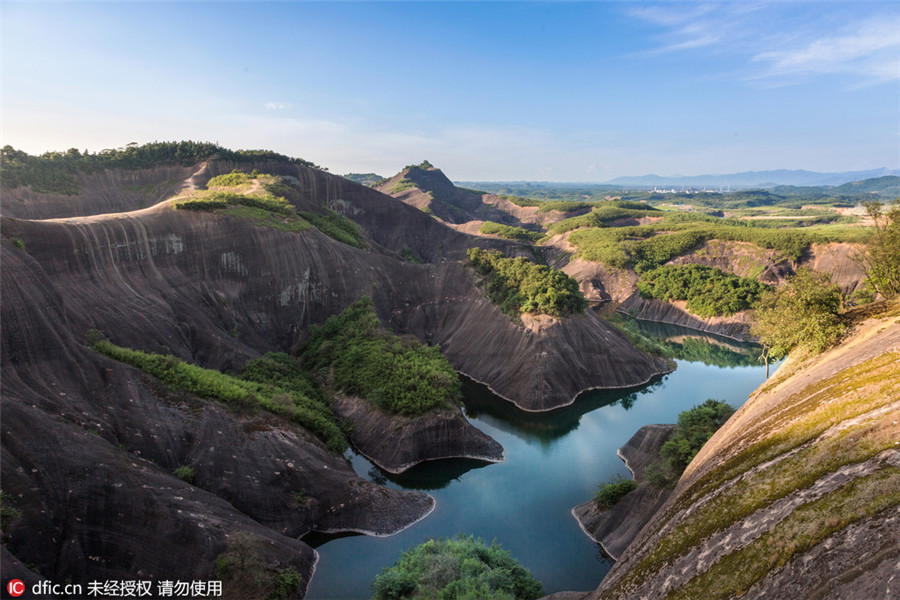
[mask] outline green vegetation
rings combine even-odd
[[[195,469],[190,465],[181,465],[172,472],[176,477],[185,482],[191,484],[194,482],[195,474]]]
[[[516,317],[523,313],[538,313],[561,317],[582,311],[588,305],[576,281],[561,271],[533,263],[522,257],[513,259],[505,257],[500,251],[471,248],[467,254],[469,263],[486,281],[486,293],[491,300],[500,306],[503,311],[511,316]]]
[[[549,234],[557,235],[580,228],[591,227],[602,227],[614,221],[622,219],[635,219],[648,216],[661,217],[665,213],[642,203],[611,201],[592,204],[581,203],[586,207],[595,207],[590,213],[558,221],[549,227]]]
[[[256,195],[249,195],[220,191],[213,191],[199,194],[195,197],[174,203],[175,209],[188,210],[215,210],[237,205],[257,208],[288,216],[296,216],[295,208],[284,198],[268,194],[262,196]]]
[[[627,337],[632,346],[648,354],[669,358],[675,357],[675,354],[669,345],[642,331],[636,320],[616,312],[605,317],[606,321],[615,327]],[[674,362],[671,367],[674,368]]]
[[[425,170],[434,168],[433,164],[427,160],[423,160],[421,163],[417,164],[408,165],[404,167],[404,170],[409,169],[416,169]]]
[[[130,144],[124,148],[103,150],[93,154],[72,148],[64,152],[48,152],[38,156],[33,156],[6,145],[0,152],[3,188],[10,189],[30,185],[35,192],[73,195],[81,192],[81,185],[77,177],[78,173],[90,173],[112,168],[127,169],[149,168],[164,165],[193,165],[207,159],[218,159],[239,162],[279,162],[321,168],[308,161],[289,157],[266,150],[244,150],[232,151],[211,143],[184,141],[180,142],[155,142],[142,145]]]
[[[594,496],[594,500],[598,508],[602,510],[611,508],[615,505],[625,496],[632,491],[637,488],[637,482],[632,479],[625,479],[620,475],[609,482],[602,484]]]
[[[229,173],[217,176],[210,179],[207,183],[207,188],[216,187],[236,187],[244,185],[251,184],[255,178],[255,176],[236,169]]]
[[[377,576],[373,584],[375,591],[373,598],[377,600],[423,599],[462,600],[533,600],[543,595],[542,585],[523,567],[495,542],[487,547],[482,540],[460,534],[457,538],[429,540],[409,551],[405,551],[397,562]]]
[[[345,178],[365,186],[372,187],[381,183],[385,180],[385,178],[375,173],[349,173],[342,176]]]
[[[674,485],[687,466],[713,434],[727,421],[734,412],[734,408],[721,400],[707,399],[705,402],[679,414],[677,427],[659,450],[660,461],[649,465],[645,470],[645,475],[650,482],[658,487]]]
[[[269,600],[285,600],[296,597],[300,590],[302,579],[301,574],[291,567],[280,569],[266,563],[263,558],[261,548],[263,541],[249,533],[239,532],[229,536],[226,550],[216,558],[216,575],[223,583],[223,587],[227,592],[226,597],[235,599],[254,598]]]
[[[866,250],[867,281],[870,287],[888,299],[900,295],[900,198],[885,210],[880,203],[871,202],[866,204],[867,211],[875,223],[875,232]]]
[[[420,264],[424,262],[413,249],[405,245],[401,248],[400,253],[401,257],[407,262],[415,264]]]
[[[389,192],[391,194],[397,194],[417,187],[417,184],[413,181],[407,178],[403,178],[394,184],[391,188]]]
[[[358,225],[350,219],[327,208],[322,208],[322,213],[300,211],[299,215],[326,235],[338,241],[357,248],[363,249],[368,246]]]
[[[784,286],[764,293],[760,298],[751,331],[760,341],[764,349],[763,357],[767,360],[784,357],[795,348],[814,353],[821,352],[839,341],[846,329],[841,317],[843,298],[840,287],[832,283],[828,274],[815,272],[802,267]]]
[[[794,394],[782,405],[788,408],[772,415],[761,436],[759,429],[750,430],[731,441],[738,446],[747,441],[742,450],[696,481],[668,510],[669,516],[698,504],[699,498],[724,489],[713,501],[700,505],[690,519],[677,525],[628,574],[621,585],[627,586],[650,576],[663,565],[688,552],[704,539],[797,490],[811,486],[822,477],[844,466],[863,462],[896,445],[896,426],[888,419],[867,419],[859,423],[834,429],[836,425],[889,404],[900,394],[900,352],[888,352],[807,386]],[[766,469],[754,468],[784,456]],[[820,518],[823,523],[833,514],[826,511]],[[792,540],[782,538],[786,545]],[[732,480],[734,485],[723,486]]]
[[[0,489],[0,531],[6,532],[11,523],[20,517],[21,513],[16,507],[10,495]]]
[[[17,237],[12,237],[11,236],[10,241],[13,246],[18,249],[23,250],[25,249],[25,244],[23,240],[21,238]]]
[[[538,232],[529,231],[522,228],[505,225],[490,221],[485,221],[480,228],[478,232],[489,235],[497,235],[505,239],[535,242],[545,235]]]
[[[314,327],[307,343],[301,350],[301,363],[329,384],[350,394],[361,396],[386,412],[408,416],[416,416],[432,410],[456,404],[460,397],[460,382],[457,374],[437,347],[424,346],[412,336],[398,336],[384,331],[381,327],[370,298],[364,297],[339,314],[331,316],[320,327]]]
[[[135,367],[157,378],[168,386],[206,398],[219,400],[231,405],[244,408],[258,407],[290,418],[318,437],[331,451],[342,452],[347,446],[347,442],[330,408],[320,400],[306,395],[302,388],[280,387],[284,380],[276,384],[250,381],[187,363],[173,356],[142,352],[117,346],[105,340],[97,340],[91,344],[95,351]]]
[[[687,265],[669,265],[643,272],[638,283],[638,290],[643,298],[655,298],[666,301],[677,300],[686,300],[688,311],[701,317],[728,315],[752,308],[760,295],[768,287],[753,279],[739,277],[712,267],[694,264]]]
[[[772,571],[783,568],[795,554],[806,552],[832,534],[858,521],[875,515],[900,504],[900,468],[887,466],[879,469],[874,473],[854,479],[846,485],[813,501],[798,507],[788,516],[753,542],[726,556],[705,572],[693,578],[668,598],[690,600],[695,598],[724,599],[741,597],[758,581]]]

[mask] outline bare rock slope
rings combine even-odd
[[[895,596],[900,544],[897,525],[900,518],[900,423],[900,310],[895,306],[885,314],[858,325],[854,334],[837,348],[801,363],[787,363],[714,435],[688,467],[674,493],[632,543],[591,598],[848,598],[887,599]]]
[[[4,527],[4,547],[19,563],[4,562],[4,575],[18,563],[56,581],[162,576],[203,580],[233,534],[245,531],[266,543],[266,556],[276,568],[295,568],[306,584],[314,571],[315,552],[297,539],[310,531],[391,534],[428,515],[434,501],[424,493],[383,489],[356,476],[349,465],[299,426],[278,417],[240,411],[166,388],[157,380],[94,352],[85,345],[87,331],[96,328],[118,345],[173,355],[208,368],[234,370],[266,351],[297,349],[313,326],[367,293],[385,325],[441,347],[456,367],[493,386],[503,396],[537,411],[571,402],[584,388],[637,385],[665,369],[665,365],[640,353],[599,320],[587,314],[537,333],[512,320],[485,299],[472,272],[458,261],[475,239],[454,231],[417,210],[370,189],[308,167],[281,163],[241,165],[215,161],[174,174],[167,170],[111,171],[84,178],[81,197],[3,196],[2,263],[2,490],[19,515]],[[152,192],[137,198],[114,196],[124,184],[164,189],[196,186],[237,166],[288,176],[299,191],[297,206],[301,211],[328,208],[358,223],[369,246],[363,250],[338,242],[315,229],[295,233],[230,215],[176,210],[168,202],[151,206]],[[193,482],[182,481],[172,473],[185,464],[194,469]],[[410,250],[426,264],[409,264],[400,257]],[[496,457],[496,449],[483,441],[478,453]],[[477,239],[479,245],[506,248],[505,242]],[[34,221],[13,215],[53,217]],[[175,186],[172,175],[187,177]]]

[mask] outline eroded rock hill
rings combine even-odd
[[[688,467],[674,493],[638,535],[591,598],[859,598],[876,599],[893,597],[900,549],[897,524],[900,520],[900,423],[900,310],[896,307],[857,326],[853,335],[838,347],[804,362],[789,361],[714,435]]]
[[[165,388],[155,379],[98,354],[84,346],[88,329],[98,329],[118,345],[173,355],[208,368],[237,371],[246,361],[270,350],[291,351],[304,341],[310,327],[369,294],[385,326],[441,346],[453,365],[529,410],[544,410],[569,403],[585,388],[637,385],[666,369],[666,365],[633,349],[620,334],[589,313],[532,331],[507,316],[485,298],[472,271],[457,261],[471,244],[508,249],[510,244],[462,235],[417,210],[370,189],[308,167],[280,163],[244,165],[214,162],[177,173],[188,179],[170,185],[168,169],[98,174],[82,180],[83,196],[51,198],[3,196],[2,243],[2,489],[21,514],[4,529],[6,550],[55,581],[160,576],[203,579],[233,534],[245,531],[268,543],[266,556],[279,568],[292,566],[309,582],[316,553],[296,539],[309,531],[390,534],[427,515],[434,501],[423,493],[387,490],[357,477],[344,459],[329,452],[305,430],[277,417],[241,412]],[[148,206],[156,196],[113,198],[116,190],[134,180],[153,189],[201,187],[209,178],[238,166],[288,176],[299,191],[295,203],[300,210],[328,208],[358,223],[369,246],[362,250],[333,240],[316,229],[294,233],[225,214],[175,210],[169,203]],[[172,475],[181,464],[194,467],[193,486]],[[10,214],[54,216],[42,221],[11,218]],[[426,264],[409,264],[400,257],[409,250]]]

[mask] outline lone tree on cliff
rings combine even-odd
[[[767,377],[769,360],[778,360],[797,347],[813,353],[821,352],[838,341],[846,330],[840,315],[843,307],[843,297],[840,287],[831,283],[829,275],[801,267],[794,276],[783,287],[763,293],[759,301],[751,333],[758,338],[763,346],[762,358],[766,361]]]
[[[896,199],[886,210],[878,201],[867,202],[865,206],[868,214],[874,221],[875,231],[872,238],[867,246],[865,255],[867,281],[872,289],[886,299],[892,298],[900,294],[900,199]]]

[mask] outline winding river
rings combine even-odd
[[[472,534],[489,542],[496,540],[540,580],[546,593],[567,590],[584,591],[596,588],[613,563],[581,530],[569,510],[591,497],[598,484],[618,474],[630,475],[616,452],[643,424],[676,422],[679,413],[709,398],[723,399],[738,408],[765,379],[765,368],[755,363],[756,350],[691,330],[643,322],[644,331],[668,343],[679,355],[677,370],[645,386],[629,390],[586,392],[570,407],[548,413],[531,414],[518,411],[476,383],[464,382],[465,409],[471,422],[503,445],[507,459],[501,464],[486,464],[468,460],[449,460],[423,464],[399,476],[387,476],[360,455],[348,455],[358,474],[391,487],[425,490],[436,498],[437,506],[430,516],[395,536],[380,538],[355,535],[342,537],[310,535],[304,539],[316,547],[321,557],[306,597],[313,600],[370,598],[374,576],[397,560],[403,550],[411,548],[428,538]]]

